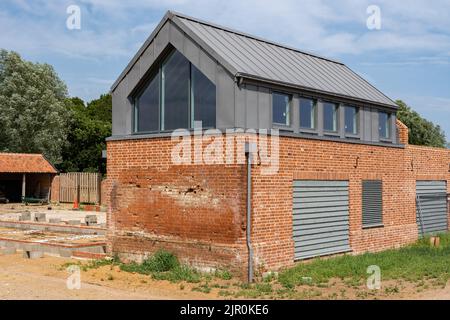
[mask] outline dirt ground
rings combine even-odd
[[[126,273],[119,270],[110,270],[109,266],[81,272],[81,289],[68,289],[66,282],[70,274],[66,269],[64,264],[70,262],[77,264],[79,260],[46,256],[40,259],[26,260],[20,254],[0,256],[0,299],[43,299],[47,300],[62,299],[84,299],[88,300],[107,299],[155,299],[203,299],[212,298],[200,293],[194,292],[188,289],[182,290],[175,284],[164,281],[153,281],[147,276]]]
[[[81,210],[80,211],[72,210],[72,205],[70,204],[37,205],[11,204],[0,204],[0,220],[11,221],[17,221],[22,212],[30,212],[33,218],[36,213],[46,213],[47,222],[51,218],[58,218],[63,221],[74,220],[79,220],[83,222],[86,215],[96,215],[97,217],[98,224],[106,224],[106,213],[104,212],[87,211]]]
[[[122,271],[117,267],[106,266],[81,272],[81,288],[69,290],[66,283],[70,274],[67,270],[67,263],[79,264],[80,260],[47,256],[41,259],[31,260],[24,259],[21,254],[0,256],[0,299],[87,299],[91,300],[104,299],[224,299],[219,294],[219,289],[213,289],[208,294],[191,290],[199,284],[179,283],[171,283],[167,281],[156,281],[145,275],[129,273]],[[443,289],[427,289],[420,292],[413,286],[409,284],[397,284],[400,288],[399,292],[393,291],[379,296],[375,295],[353,294],[349,291],[347,296],[341,298],[336,292],[340,285],[331,286],[322,290],[321,296],[312,296],[311,299],[392,299],[450,299],[450,285]],[[387,289],[394,285],[386,283]]]

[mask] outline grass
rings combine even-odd
[[[118,267],[123,271],[147,275],[156,280],[165,280],[175,283],[179,283],[178,288],[184,291],[186,282],[197,284],[190,290],[207,294],[215,290],[219,296],[224,297],[243,298],[296,299],[314,299],[318,298],[339,299],[347,299],[353,296],[361,299],[376,298],[379,293],[389,296],[398,294],[404,288],[403,283],[413,283],[418,293],[431,287],[445,286],[450,278],[450,234],[442,234],[440,248],[434,248],[429,245],[429,238],[423,239],[412,245],[398,249],[394,249],[376,253],[369,253],[355,256],[349,255],[327,258],[318,258],[306,263],[300,263],[294,267],[285,270],[277,274],[268,274],[256,283],[247,283],[233,280],[233,276],[228,270],[220,269],[210,273],[203,273],[187,265],[180,263],[176,256],[169,252],[162,250],[157,252],[140,263],[123,264],[117,257],[109,260],[97,260],[82,264],[78,264],[83,271],[109,265]],[[366,269],[373,264],[381,268],[381,280],[394,280],[377,292],[367,290],[364,285],[369,276]],[[343,284],[344,288],[333,290],[337,283]],[[115,280],[111,275],[107,280]]]
[[[159,250],[153,255],[146,259],[141,263],[120,264],[121,270],[129,272],[134,272],[144,274],[150,274],[154,273],[165,272],[173,270],[180,266],[178,259],[171,253],[163,250]]]
[[[191,283],[196,283],[201,281],[201,274],[196,270],[186,265],[180,264],[176,256],[169,252],[163,250],[159,250],[153,255],[146,259],[141,263],[120,264],[120,269],[127,272],[132,272],[149,275],[156,280],[167,280],[171,282],[176,282],[185,281]]]
[[[398,249],[389,250],[378,253],[365,254],[356,256],[347,255],[334,258],[324,259],[317,258],[309,263],[302,263],[279,274],[279,281],[285,288],[294,288],[299,285],[311,284],[315,286],[328,283],[332,278],[339,278],[345,281],[348,285],[353,286],[361,285],[369,276],[366,272],[368,266],[375,265],[379,266],[381,270],[381,276],[383,280],[397,280],[401,279],[412,282],[417,282],[426,279],[435,279],[437,284],[445,285],[450,278],[450,234],[441,234],[441,244],[439,248],[434,248],[430,247],[428,238],[424,238],[415,244]]]

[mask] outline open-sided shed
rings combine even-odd
[[[56,168],[41,154],[0,153],[0,201],[7,202],[20,202],[27,198],[36,199],[48,200],[52,181],[57,172]]]

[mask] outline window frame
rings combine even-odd
[[[340,118],[339,114],[341,111],[341,103],[331,101],[327,100],[323,100],[321,101],[322,105],[322,120],[321,118],[322,123],[323,133],[326,137],[326,135],[333,136],[339,136],[340,124]],[[325,104],[331,104],[335,106],[336,107],[335,112],[336,130],[327,130],[325,127]]]
[[[149,74],[151,75],[143,77],[142,83],[138,89],[127,98],[131,101],[132,107],[132,124],[132,135],[143,135],[148,134],[169,133],[175,131],[171,129],[169,130],[163,129],[164,114],[163,101],[163,75],[162,71],[164,65],[177,50],[178,49],[172,48],[169,52],[165,54],[163,58],[155,65],[155,70]],[[138,125],[139,119],[137,118],[139,115],[139,99],[150,83],[155,77],[158,77],[159,87],[159,116],[158,120],[159,129],[154,131],[140,131],[136,130]],[[178,129],[195,130],[194,125],[195,123],[194,118],[193,101],[194,97],[193,74],[192,70],[193,64],[181,51],[177,51],[186,58],[189,63],[188,94],[188,120],[187,127]],[[215,95],[215,105],[214,103],[215,113],[214,126],[204,127],[202,125],[202,129],[207,129],[216,128],[217,124],[217,92]],[[214,86],[217,91],[217,84],[207,78],[205,74],[201,70],[197,68]]]
[[[319,99],[312,97],[303,96],[299,96],[298,99],[298,124],[299,132],[302,133],[316,133],[318,130],[318,126],[319,118],[318,120]],[[314,119],[313,128],[303,127],[302,128],[301,121],[302,117],[301,116],[301,100],[308,100],[313,101],[313,115]]]
[[[143,84],[132,97],[131,100],[133,108],[132,109],[132,134],[134,135],[145,134],[149,134],[160,133],[161,123],[161,73],[160,66],[158,66],[157,70],[155,70],[145,77]],[[139,99],[148,87],[152,81],[152,80],[158,76],[159,88],[158,93],[159,107],[158,105],[159,110],[158,121],[158,130],[150,131],[140,131],[136,130],[138,126],[139,120],[137,117],[139,116]]]
[[[392,141],[392,113],[387,111],[382,110],[378,110],[378,130],[379,140],[382,141]],[[386,122],[386,126],[388,134],[388,137],[382,136],[381,133],[381,128],[380,115],[382,114],[386,114],[387,116]]]
[[[344,120],[343,127],[344,133],[346,137],[355,138],[359,138],[361,133],[361,121],[361,116],[360,112],[361,108],[357,106],[348,104],[343,104],[342,106],[344,114],[343,118]],[[355,120],[356,133],[351,132],[347,132],[346,123],[346,112],[347,108],[354,108],[356,111],[355,116]]]
[[[272,127],[284,130],[292,131],[293,123],[292,114],[293,116],[293,94],[281,91],[271,91],[271,110],[270,108],[271,113],[271,117]],[[288,109],[288,116],[289,124],[285,124],[274,122],[273,115],[274,106],[273,102],[274,94],[276,94],[286,96],[289,98]]]

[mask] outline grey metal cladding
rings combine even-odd
[[[176,14],[179,22],[194,33],[216,53],[237,71],[236,76],[250,76],[292,85],[304,88],[375,103],[390,107],[397,108],[396,104],[356,73],[343,64],[335,61],[304,52],[232,30],[195,19]]]
[[[382,225],[383,221],[382,216],[383,203],[382,190],[382,180],[366,180],[362,182],[362,223],[363,227],[368,227]]]
[[[447,188],[446,181],[416,181],[416,216],[419,235],[424,236],[422,235],[444,232],[448,231],[447,200]]]
[[[349,238],[349,200],[348,181],[323,181],[301,180],[294,180],[293,185],[293,234],[296,260],[305,259],[320,256],[346,252],[350,251]]]
[[[237,31],[173,12],[169,11],[149,37],[113,85],[111,90],[114,91],[148,46],[155,40],[154,55],[159,52],[159,42],[167,40],[168,36],[166,30],[162,30],[165,23],[170,20],[181,29],[181,31],[191,38],[234,77],[246,77],[264,82],[273,82],[277,84],[296,87],[303,90],[342,97],[370,104],[380,105],[390,108],[397,109],[397,105],[390,99],[357,74],[340,62],[302,51]]]

